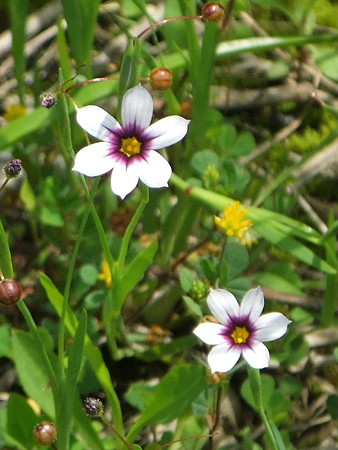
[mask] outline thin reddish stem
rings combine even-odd
[[[162,20],[148,27],[140,33],[137,37],[138,39],[145,35],[147,33],[155,28],[159,27],[166,24],[167,23],[172,22],[178,20],[197,20],[195,19],[201,20],[203,16],[199,15],[197,16],[184,16],[171,18]]]

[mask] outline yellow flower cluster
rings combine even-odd
[[[102,271],[98,276],[98,279],[104,281],[106,285],[107,288],[110,288],[112,285],[112,278],[110,266],[106,260],[104,260],[101,265]]]
[[[246,215],[246,208],[242,207],[238,200],[231,205],[226,208],[223,213],[223,217],[214,216],[215,224],[225,232],[227,236],[237,238],[241,244],[251,247],[253,243],[257,242],[254,232],[250,230],[252,226],[252,221],[249,219],[245,219]]]

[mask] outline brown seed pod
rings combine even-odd
[[[3,279],[0,283],[0,304],[8,306],[14,304],[20,299],[22,290],[20,285],[16,280],[8,279]]]
[[[170,88],[172,84],[173,80],[173,76],[171,71],[167,68],[159,67],[160,68],[156,68],[151,71],[149,79],[150,79],[150,83],[153,89],[162,90],[166,90]]]
[[[216,2],[212,2],[204,5],[202,11],[202,18],[207,21],[210,22],[216,22],[221,21],[224,17],[224,9],[222,5],[220,3]]]
[[[40,445],[47,446],[51,445],[57,438],[57,430],[54,424],[50,422],[44,422],[40,423],[36,425],[33,431],[34,437],[35,439]]]

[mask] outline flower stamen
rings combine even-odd
[[[141,143],[134,137],[130,138],[124,139],[122,141],[122,146],[120,150],[121,152],[125,154],[128,158],[136,154],[142,153],[141,152],[141,147],[142,143]]]
[[[246,328],[247,327],[240,327],[236,326],[235,330],[232,332],[231,336],[235,343],[236,344],[245,344],[248,339],[250,335],[250,334]]]

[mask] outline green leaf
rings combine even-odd
[[[49,380],[45,366],[45,361],[41,351],[41,347],[37,342],[35,338],[31,333],[18,330],[13,330],[12,338],[13,358],[20,381],[22,387],[28,396],[34,399],[39,405],[50,417],[54,417],[54,402]],[[47,343],[46,334],[46,330],[38,330],[44,332],[44,339]]]
[[[9,248],[7,236],[4,228],[0,219],[0,269],[3,274],[4,278],[13,278],[13,270],[10,250]]]
[[[5,357],[10,358],[11,356],[11,332],[10,325],[8,324],[4,324],[0,326],[0,358]]]
[[[92,48],[97,17],[100,0],[62,0],[64,15],[67,22],[67,31],[73,55],[78,65],[85,63],[90,65],[90,55]]]
[[[248,252],[245,246],[231,240],[228,241],[224,250],[224,257],[228,264],[228,271],[227,273],[228,279],[232,279],[243,273],[243,272],[247,267],[249,263],[249,259]]]
[[[162,378],[153,396],[152,400],[148,403],[147,408],[132,427],[127,436],[127,441],[132,442],[142,428],[149,424],[167,423],[179,417],[183,414],[190,408],[192,403],[201,392],[206,388],[205,373],[205,368],[200,365],[192,365],[184,364],[174,368]]]
[[[243,156],[249,154],[255,147],[255,140],[253,136],[250,132],[246,131],[247,132],[240,133],[239,135],[232,146],[230,147],[229,152],[230,155],[238,157],[239,156]]]
[[[158,248],[157,242],[154,242],[145,249],[138,254],[131,262],[127,267],[124,273],[118,283],[115,291],[117,295],[116,304],[117,302],[116,310],[119,314],[122,304],[128,294],[144,276],[146,271],[153,261]]]
[[[218,168],[220,164],[218,155],[213,151],[211,150],[204,150],[196,153],[192,156],[191,161],[191,165],[198,175],[203,176],[209,166],[214,166]]]
[[[28,0],[12,0],[7,4],[9,4],[12,38],[12,54],[14,58],[15,66],[15,75],[17,79],[20,99],[21,103],[24,104],[25,84],[24,76],[26,67],[26,59],[24,50],[26,38],[25,33],[25,25],[29,2]]]
[[[268,408],[275,389],[275,382],[273,378],[269,375],[261,374],[262,397],[262,401],[264,409]],[[242,385],[240,391],[241,395],[244,399],[253,409],[257,411],[259,407],[256,403],[254,394],[253,394],[250,381],[248,378]]]
[[[32,432],[34,427],[38,422],[38,417],[34,412],[30,405],[27,402],[25,398],[20,395],[15,393],[11,393],[7,406],[7,432],[9,436],[15,440],[17,444],[21,444],[21,449],[30,449],[36,444]]]
[[[299,241],[281,231],[276,227],[271,224],[264,222],[259,222],[254,225],[256,230],[268,241],[276,245],[298,259],[319,270],[329,274],[335,274],[337,273],[336,269],[323,260],[306,246]]]
[[[333,419],[336,420],[338,419],[338,395],[332,394],[328,396],[327,403],[327,409]]]
[[[125,397],[126,401],[132,406],[140,411],[144,411],[152,400],[156,387],[148,384],[142,381],[142,382],[135,383],[129,387],[128,391],[126,392]]]
[[[182,288],[185,292],[189,292],[192,286],[192,284],[194,280],[194,274],[188,268],[184,268],[180,271],[179,275],[180,283],[182,287]]]
[[[119,88],[119,105],[121,104],[122,98],[126,90],[136,85],[137,81],[139,62],[141,47],[140,41],[137,39],[130,39],[126,50],[124,54],[121,66]]]
[[[23,203],[24,204],[27,211],[30,212],[34,211],[37,202],[36,201],[36,197],[31,185],[27,177],[25,177],[20,188],[20,192],[19,195],[20,199]]]
[[[199,317],[202,317],[203,315],[201,308],[191,297],[187,296],[183,296],[183,299],[188,308],[196,315]]]
[[[118,407],[119,403],[118,399],[111,381],[110,375],[99,348],[95,346],[86,334],[84,352],[96,376],[107,396],[112,407],[116,427],[119,432],[122,432],[123,426],[121,412]],[[62,313],[63,297],[51,280],[44,274],[40,274],[40,281],[46,292],[49,300],[57,312],[60,317]],[[68,307],[66,313],[66,318],[65,323],[68,330],[73,337],[75,335],[78,325],[78,321],[74,313],[70,307]]]
[[[58,434],[58,446],[61,448],[68,448],[70,435],[72,428],[72,421],[73,403],[78,390],[76,388],[80,371],[83,354],[87,323],[87,316],[84,310],[81,317],[76,331],[73,344],[70,351],[68,361],[69,361],[64,385],[57,404],[56,415],[56,420],[57,426],[60,431]]]

